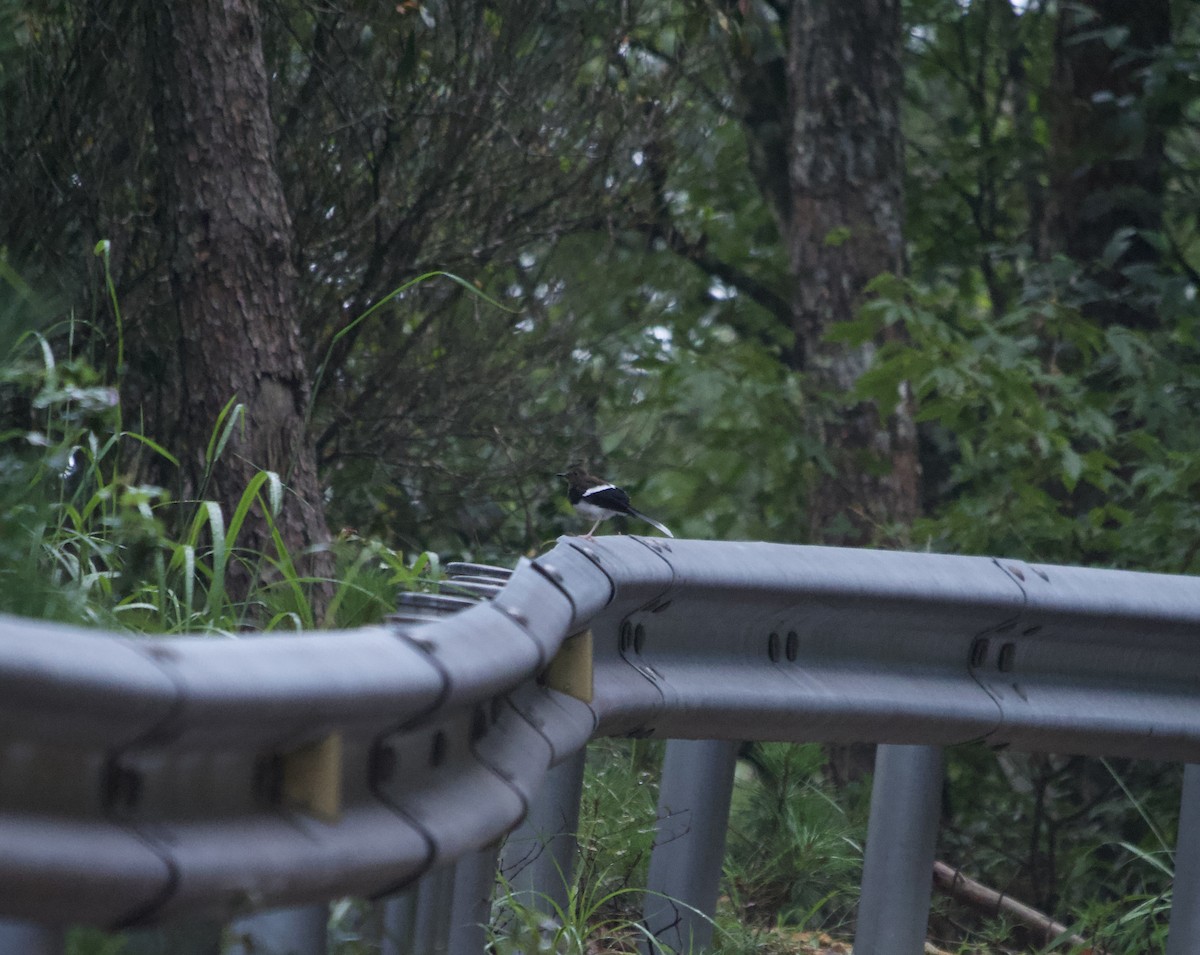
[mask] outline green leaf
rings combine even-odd
[[[840,226],[832,229],[824,236],[822,241],[825,246],[830,247],[839,247],[849,241],[853,234],[851,229],[846,226]]]
[[[1064,483],[1069,491],[1074,491],[1083,472],[1084,462],[1078,453],[1068,446],[1063,448],[1061,456]]]

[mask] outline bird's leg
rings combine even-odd
[[[592,527],[583,537],[583,539],[592,540],[594,533],[604,518],[601,518],[596,520]]]

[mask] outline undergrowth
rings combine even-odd
[[[267,470],[256,474],[230,512],[214,500],[172,501],[165,488],[137,481],[129,463],[135,454],[152,453],[174,467],[177,458],[150,438],[122,425],[119,395],[86,360],[76,356],[57,357],[55,344],[47,334],[30,332],[20,337],[0,369],[0,405],[13,425],[0,434],[0,612],[142,632],[169,633],[231,633],[248,628],[300,630],[320,625],[352,627],[374,622],[393,609],[397,590],[421,585],[440,571],[436,556],[424,553],[411,560],[379,541],[345,533],[331,543],[336,559],[333,594],[324,620],[315,620],[308,593],[318,580],[297,574],[297,560],[276,537],[273,553],[251,552],[240,543],[241,532],[253,508],[258,510],[272,529],[285,495],[280,475]],[[206,452],[206,467],[215,467],[244,409],[232,401],[216,424]],[[258,584],[245,601],[233,600],[226,583],[239,563]]]

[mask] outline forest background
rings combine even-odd
[[[1200,543],[1200,347],[1196,298],[1200,264],[1200,9],[1184,0],[1028,0],[685,0],[342,3],[279,0],[141,4],[0,1],[0,266],[2,610],[153,630],[357,624],[387,607],[361,585],[381,565],[391,581],[421,552],[506,563],[579,526],[553,474],[580,458],[621,483],[680,536],[911,548],[1195,574]],[[991,819],[977,817],[979,798],[948,799],[946,839],[988,877],[1050,912],[1100,899],[1147,902],[1132,931],[1160,939],[1164,856],[1179,768],[1046,757],[1016,761],[970,752],[951,765],[951,790],[989,792]],[[820,767],[836,790],[858,774],[849,755]]]

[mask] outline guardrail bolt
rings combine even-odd
[[[430,765],[435,768],[439,767],[444,763],[446,754],[447,746],[446,733],[440,730],[433,734],[430,752]]]
[[[768,640],[768,656],[772,662],[779,662],[780,654],[780,638],[778,632],[770,632]]]
[[[639,623],[635,626],[634,631],[633,646],[635,654],[639,655],[643,652],[646,636],[644,625]]]
[[[470,737],[472,742],[476,742],[482,739],[486,735],[488,728],[488,715],[484,707],[481,705],[474,708],[471,718]]]
[[[395,749],[391,745],[383,744],[377,744],[373,748],[371,753],[368,772],[371,786],[376,786],[388,783],[394,776],[398,767],[399,759]]]
[[[153,659],[159,662],[174,662],[179,658],[179,654],[175,649],[168,646],[150,644],[144,651]]]
[[[1016,645],[1012,642],[1003,644],[999,652],[998,659],[998,667],[1001,672],[1008,672],[1012,671],[1015,661]]]
[[[988,639],[983,638],[975,640],[971,647],[969,667],[974,668],[979,668],[985,665],[987,660],[989,645]]]
[[[277,805],[280,801],[282,796],[282,783],[283,777],[282,758],[279,754],[273,753],[258,758],[254,767],[252,785],[256,797],[263,803],[269,806]]]
[[[619,649],[621,653],[627,652],[631,648],[633,629],[632,624],[628,621],[623,621],[620,627],[619,634]]]
[[[142,785],[142,778],[139,773],[113,760],[105,768],[102,780],[102,802],[109,811],[130,811],[136,808],[141,795]]]

